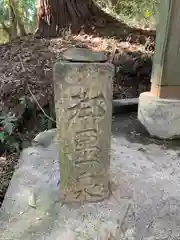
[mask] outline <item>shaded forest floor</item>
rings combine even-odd
[[[103,51],[108,55],[108,60],[114,64],[116,68],[114,82],[113,99],[138,97],[140,93],[150,89],[150,80],[152,65],[152,59],[154,48],[155,36],[155,32],[151,31],[131,28],[122,23],[120,29],[119,26],[100,27],[97,32],[93,27],[90,35],[83,32],[77,35],[72,35],[70,31],[64,32],[63,36],[59,38],[49,40],[41,39],[36,39],[33,35],[29,35],[23,38],[18,38],[8,44],[0,45],[0,116],[4,115],[9,112],[15,113],[18,123],[14,130],[13,135],[20,146],[19,150],[29,145],[32,138],[39,132],[53,127],[53,123],[46,118],[42,110],[52,118],[55,118],[53,100],[53,83],[52,68],[54,63],[59,57],[61,53],[71,46],[91,48],[96,51]],[[17,161],[19,152],[12,150],[10,154],[4,144],[0,143],[0,204],[3,199]]]

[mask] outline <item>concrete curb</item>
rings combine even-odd
[[[117,99],[112,101],[112,105],[113,105],[112,109],[113,115],[117,115],[119,114],[126,113],[137,112],[138,108],[139,98],[132,98],[130,99]]]
[[[139,98],[130,98],[126,99],[116,99],[112,101],[113,106],[117,107],[120,106],[118,107],[122,106],[133,105],[137,105],[139,102]]]

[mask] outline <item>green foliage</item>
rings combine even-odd
[[[25,27],[27,32],[29,32],[34,31],[35,27],[36,15],[36,1],[34,0],[14,0],[16,3],[17,8],[18,6],[18,12],[20,15],[21,20]],[[10,20],[9,1],[7,0],[0,0],[0,43],[3,43],[7,41],[8,39],[8,37],[5,32],[1,26],[2,23],[5,23],[7,27],[8,26],[10,25]]]
[[[8,133],[8,135],[11,135],[13,131],[15,124],[17,120],[16,116],[10,112],[9,113],[2,116],[0,116],[0,124],[6,133]]]
[[[1,23],[3,23],[7,21],[8,19],[9,21],[9,9],[7,0],[0,0],[0,26],[1,28]],[[6,32],[2,30],[4,29],[0,28],[0,43],[4,43],[7,42],[8,38],[8,36]]]
[[[7,114],[2,114],[0,117],[0,127],[1,125],[0,132],[0,145],[4,145],[6,149],[6,150],[11,151],[19,151],[19,143],[17,140],[16,131],[16,127],[17,119],[15,115],[10,112]]]
[[[4,21],[8,19],[9,19],[9,12],[8,1],[6,0],[0,0],[0,22]]]
[[[38,127],[40,130],[41,131],[43,131],[48,130],[53,128],[53,122],[49,119],[42,113],[38,114],[38,124],[39,122]],[[48,110],[46,114],[50,115],[49,114],[49,111]]]
[[[157,7],[158,1],[156,0],[132,0],[117,0],[116,10],[132,17],[136,15],[149,17],[156,14]]]
[[[114,12],[116,14],[120,16],[121,15],[128,17],[132,19],[151,21],[152,18],[155,18],[158,8],[159,0],[97,0],[100,6],[107,10],[110,13]]]
[[[36,1],[34,0],[20,0],[20,6],[22,15],[23,13],[23,18],[25,22],[30,24],[34,23],[34,22],[36,15]]]
[[[25,108],[30,109],[33,107],[34,103],[34,101],[32,100],[33,99],[28,96],[23,96],[19,98],[20,104],[24,105]]]

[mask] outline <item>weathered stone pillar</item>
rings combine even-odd
[[[146,127],[150,134],[157,137],[166,139],[171,138],[176,138],[180,136],[180,36],[179,32],[180,10],[180,0],[161,0],[160,6],[159,23],[157,30],[156,44],[151,81],[151,91],[143,93],[140,96],[139,101],[138,118],[142,124]]]
[[[60,160],[60,197],[63,202],[70,202],[99,201],[109,196],[109,175],[108,173],[110,161],[110,147],[111,129],[112,107],[112,79],[114,72],[113,65],[106,62],[106,57],[101,53],[96,53],[86,49],[73,48],[68,50],[63,54],[62,59],[57,62],[54,67],[54,81],[55,99],[56,119],[59,138]]]

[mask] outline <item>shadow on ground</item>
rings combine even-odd
[[[101,27],[97,27],[94,29],[85,29],[85,32],[89,34],[91,34],[95,36],[106,37],[110,37],[123,41],[128,41],[131,43],[136,43],[145,44],[147,40],[147,39],[151,38],[155,42],[156,32],[155,30],[145,30],[138,28],[128,26],[127,24],[116,20],[117,21],[112,22],[108,22],[104,24],[105,25]]]
[[[96,7],[98,6],[93,6],[95,7],[97,11],[91,14],[93,15],[88,19],[84,20],[84,19],[79,22],[80,24],[78,28],[76,24],[75,29],[73,26],[70,28],[73,34],[78,34],[82,31],[87,34],[95,36],[105,37],[117,39],[123,41],[129,41],[132,43],[136,43],[145,44],[147,40],[149,38],[154,41],[155,40],[156,32],[155,30],[145,29],[130,26],[126,23],[123,21],[118,19],[103,11],[99,8]],[[60,34],[64,31],[60,30]]]
[[[134,143],[139,143],[143,145],[155,144],[160,146],[160,148],[167,149],[172,149],[176,150],[180,149],[180,140],[176,139],[177,140],[163,140],[152,137],[149,134],[143,125],[138,121],[136,112],[132,113],[124,113],[120,115],[116,116],[113,117],[112,131],[115,136],[124,136],[129,142]]]

